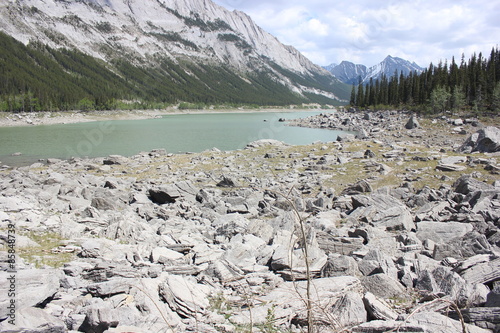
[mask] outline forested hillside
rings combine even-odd
[[[229,68],[199,63],[188,62],[176,64],[168,59],[155,59],[155,67],[149,64],[135,65],[128,59],[117,59],[107,63],[75,50],[61,49],[56,50],[39,43],[32,43],[26,46],[0,31],[0,110],[5,111],[86,110],[94,109],[98,110],[115,109],[162,107],[173,103],[184,102],[207,104],[227,104],[284,105],[315,102],[322,103],[339,103],[331,99],[309,92],[306,97],[292,92],[285,86],[274,80],[263,72],[240,74]],[[311,78],[312,84],[319,78]],[[344,87],[344,91],[348,96],[348,91]]]
[[[449,110],[471,109],[476,111],[487,110],[496,112],[500,111],[500,50],[493,48],[489,58],[485,58],[481,53],[473,55],[467,62],[463,55],[461,61],[458,65],[453,57],[450,64],[441,62],[436,66],[431,63],[427,69],[419,75],[412,73],[407,76],[397,73],[391,77],[384,76],[379,80],[375,81],[371,80],[368,85],[360,85],[352,88],[350,104],[354,106],[382,108],[386,106],[415,108],[422,111],[438,112]]]

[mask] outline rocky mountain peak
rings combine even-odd
[[[342,61],[339,65],[324,67],[336,77],[344,83],[357,85],[359,82],[368,83],[370,79],[376,80],[381,78],[384,75],[389,78],[397,72],[398,74],[408,75],[412,72],[420,73],[423,69],[415,63],[401,58],[388,55],[383,61],[369,68],[361,64],[357,64],[347,61]]]
[[[54,0],[40,1],[36,0],[10,0],[0,3],[0,30],[26,44],[35,41],[57,49],[62,48],[75,49],[105,61],[122,58],[139,63],[153,63],[157,57],[167,58],[178,63],[184,61],[229,66],[242,73],[258,71],[272,73],[276,81],[299,93],[310,90],[286,76],[282,69],[307,77],[331,75],[325,70],[314,64],[293,47],[281,44],[276,38],[262,29],[246,14],[240,11],[230,11],[209,0],[85,0],[74,1]],[[327,87],[318,89],[315,86],[316,92],[340,100],[344,92],[336,92]],[[335,78],[330,77],[331,85],[340,84]]]

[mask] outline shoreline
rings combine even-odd
[[[291,109],[290,108],[282,109],[275,108],[269,109],[239,109],[193,110],[195,109],[180,110],[172,108],[173,109],[153,110],[132,110],[92,111],[85,112],[81,111],[52,111],[13,113],[8,112],[0,113],[0,128],[5,127],[20,127],[45,125],[68,124],[101,121],[124,120],[131,120],[152,119],[170,115],[193,114],[206,114],[237,113],[253,113],[258,112],[269,113],[276,112],[333,111],[337,109],[307,109],[303,108]]]

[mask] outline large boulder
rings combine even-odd
[[[209,297],[213,292],[211,287],[197,283],[188,277],[174,275],[170,275],[166,279],[165,283],[161,284],[159,290],[160,296],[168,303],[169,307],[182,317],[188,318],[190,317],[194,318],[198,315],[203,315],[210,306]]]
[[[420,125],[418,121],[416,116],[414,115],[410,117],[405,126],[406,129],[414,129],[420,127]]]
[[[362,195],[356,195],[352,197],[353,207],[356,209],[348,216],[363,222],[367,222],[372,224],[377,227],[385,228],[388,231],[407,230],[409,231],[416,228],[411,213],[404,203],[396,198],[386,194],[379,193],[375,193],[370,196]]]
[[[423,241],[430,240],[436,243],[444,243],[454,238],[461,237],[465,235],[473,230],[473,225],[469,223],[451,222],[430,222],[425,221],[417,223],[417,238]]]
[[[444,315],[433,312],[417,312],[405,321],[391,320],[375,320],[364,323],[351,329],[352,332],[363,333],[405,332],[446,333],[468,332],[471,333],[491,333],[491,331],[473,325],[465,324],[466,326],[464,331],[461,321],[454,320]]]
[[[7,321],[0,323],[0,332],[12,332],[35,333],[61,333],[68,332],[65,323],[59,319],[49,314],[40,308],[29,307],[18,310],[15,322],[16,325],[12,325]]]
[[[460,148],[461,151],[466,152],[496,152],[500,151],[500,129],[496,127],[490,126],[478,131],[470,136]]]
[[[28,270],[20,270],[16,273],[0,272],[0,294],[4,295],[0,301],[0,320],[5,319],[8,312],[7,306],[8,306],[10,300],[6,297],[12,281],[15,281],[16,287],[16,303],[17,309],[21,309],[27,307],[37,306],[42,304],[48,299],[52,297],[58,292],[60,285],[60,278],[62,274],[61,270],[51,269],[32,269]],[[14,279],[9,280],[12,275],[16,275]]]
[[[455,181],[453,185],[454,191],[461,194],[467,195],[477,191],[488,191],[495,190],[495,187],[489,184],[483,182],[474,178],[470,175],[463,175]]]

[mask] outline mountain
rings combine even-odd
[[[277,39],[256,25],[248,15],[239,11],[230,11],[207,0],[4,0],[0,4],[0,31],[23,44],[14,46],[21,51],[25,46],[34,54],[14,70],[25,69],[18,75],[22,77],[44,69],[31,66],[31,62],[37,63],[46,62],[77,80],[85,76],[78,67],[67,65],[78,57],[92,63],[88,67],[90,77],[103,76],[103,71],[117,81],[122,92],[114,98],[131,100],[144,99],[164,102],[179,101],[222,103],[288,104],[313,102],[324,103],[342,103],[349,97],[349,88],[332,76],[329,72],[314,64],[293,47],[281,44]],[[13,94],[20,86],[12,88],[11,84],[0,88],[0,95]],[[149,95],[149,89],[157,89],[162,86],[163,96],[157,91]],[[77,98],[95,98],[90,94],[79,93]],[[9,56],[4,53],[4,59],[0,58],[0,66],[6,66],[5,61]],[[156,84],[145,84],[153,80]],[[4,42],[11,46],[13,41]]]
[[[363,65],[357,65],[351,62],[344,61],[340,64],[333,67],[329,66],[323,67],[328,70],[336,77],[344,83],[357,85],[360,82],[367,84],[371,78],[374,80],[378,80],[384,75],[388,78],[392,77],[397,72],[399,76],[402,72],[406,76],[413,72],[421,73],[423,69],[415,63],[398,57],[393,57],[389,55],[380,63],[369,68]]]
[[[330,71],[333,75],[341,81],[348,84],[353,85],[357,85],[361,79],[362,80],[366,75],[367,67],[363,65],[357,64],[347,61],[343,61],[339,64],[330,69],[324,68]]]

